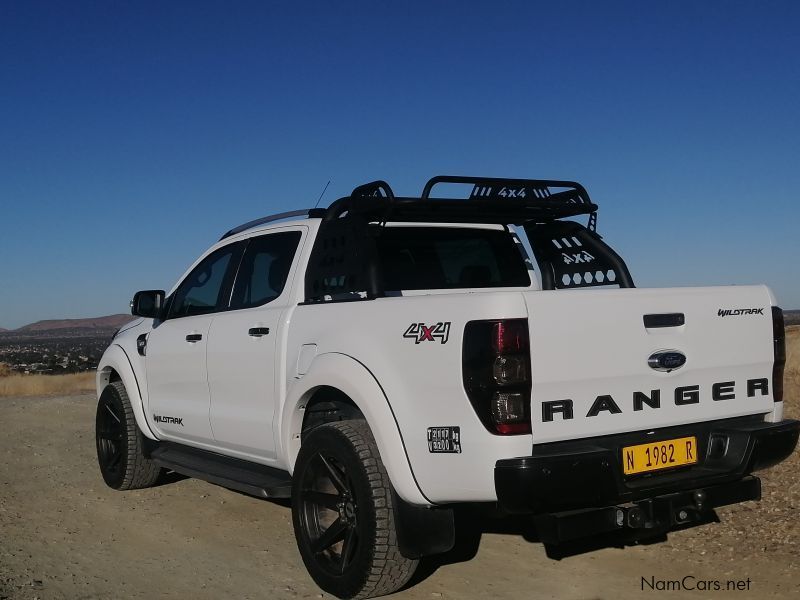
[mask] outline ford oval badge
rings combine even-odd
[[[665,372],[670,372],[683,366],[686,362],[686,357],[682,352],[675,350],[665,350],[653,353],[648,359],[648,365],[655,370]]]

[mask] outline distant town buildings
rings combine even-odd
[[[15,372],[29,374],[54,374],[82,372],[95,369],[103,352],[110,342],[111,334],[105,332],[97,337],[60,338],[43,336],[38,338],[17,339],[7,334],[0,335],[0,362],[7,365]]]

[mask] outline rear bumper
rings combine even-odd
[[[796,447],[800,433],[800,422],[791,419],[769,424],[758,416],[716,421],[662,429],[651,432],[640,432],[535,446],[531,456],[497,461],[495,468],[495,484],[499,505],[508,512],[543,515],[585,509],[607,508],[647,500],[662,506],[666,500],[678,504],[692,499],[695,492],[702,491],[699,512],[714,508],[715,497],[721,502],[715,506],[757,498],[760,494],[758,479],[747,476],[754,471],[774,465],[789,456]],[[686,436],[697,436],[699,463],[671,471],[628,477],[624,477],[621,461],[622,447],[631,445]]]
[[[752,475],[736,481],[692,490],[662,495],[624,505],[543,514],[535,517],[539,540],[545,544],[564,545],[589,538],[603,538],[624,544],[661,537],[669,531],[694,526],[715,520],[714,508],[750,500],[759,500],[761,496],[760,480]]]

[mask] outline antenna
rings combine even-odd
[[[331,182],[332,181],[328,180],[314,207],[316,209],[323,197],[328,188]]]

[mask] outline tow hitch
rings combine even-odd
[[[624,542],[631,543],[664,534],[672,530],[703,524],[716,520],[715,508],[748,500],[758,500],[761,496],[760,480],[756,477],[750,476],[736,482],[667,494],[622,505],[543,514],[535,516],[535,522],[540,541],[549,544],[559,544],[585,538],[607,534],[617,534]]]

